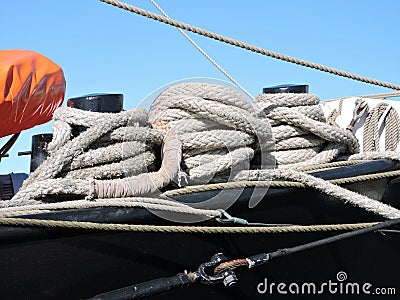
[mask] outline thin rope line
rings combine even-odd
[[[205,185],[189,186],[181,189],[177,189],[164,192],[161,196],[170,197],[178,196],[208,191],[220,190],[224,189],[247,188],[253,188],[286,187],[306,188],[305,184],[299,182],[283,181],[239,181],[235,182],[231,182],[210,184]],[[351,177],[328,180],[327,181],[333,184],[339,185],[371,180],[381,179],[386,178],[400,176],[400,170],[394,170],[396,171],[391,171],[357,176]]]
[[[307,172],[318,172],[324,170],[333,169],[338,167],[347,166],[368,162],[370,160],[354,160],[352,161],[339,161],[313,165],[299,168],[298,171]]]
[[[236,233],[240,234],[271,233],[313,232],[322,231],[352,230],[369,227],[379,223],[375,222],[346,224],[309,225],[280,226],[254,227],[222,227],[200,226],[169,226],[147,225],[114,224],[112,223],[101,223],[74,221],[45,220],[39,219],[10,218],[0,218],[0,225],[7,226],[39,227],[54,228],[82,229],[89,230],[114,231],[137,232],[153,232],[176,233]]]
[[[254,100],[254,96],[252,95],[239,83],[229,74],[213,59],[192,39],[180,28],[176,28],[193,46],[208,60],[222,73],[233,83],[251,99]],[[163,9],[153,0],[149,0],[166,18],[171,19]]]
[[[400,90],[400,85],[382,81],[362,76],[352,73],[329,67],[319,64],[285,55],[243,42],[208,31],[195,26],[194,26],[159,15],[122,2],[117,0],[100,0],[100,1],[120,8],[146,17],[179,28],[201,35],[238,47],[277,59],[303,66],[340,76],[363,82],[388,88],[396,90]]]
[[[369,98],[378,98],[383,99],[396,97],[400,97],[400,92],[393,92],[391,93],[386,93],[372,94],[356,96],[354,97]]]
[[[382,173],[369,174],[351,177],[345,178],[341,178],[329,180],[328,181],[334,184],[340,185],[343,184],[353,183],[363,181],[370,180],[374,180],[399,176],[400,174],[400,170],[394,170],[396,171],[380,172]]]
[[[347,98],[352,98],[356,97],[361,98],[382,99],[392,98],[396,97],[400,97],[400,91],[396,91],[396,92],[385,93],[369,94],[360,95],[354,96],[355,95],[341,97],[339,98],[328,99],[324,100],[324,102],[328,102],[346,99]]]

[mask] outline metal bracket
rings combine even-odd
[[[224,224],[230,223],[235,224],[246,225],[250,224],[245,219],[234,217],[229,214],[224,210],[223,209],[219,209],[217,210],[221,212],[221,217],[217,217],[216,220],[218,222]]]
[[[360,98],[358,98],[355,103],[355,107],[353,111],[353,117],[346,129],[352,132],[354,128],[355,123],[366,113],[368,109],[368,105],[366,101]]]
[[[201,264],[197,270],[193,272],[196,277],[195,279],[200,281],[200,283],[209,285],[218,283],[223,282],[225,286],[231,286],[235,284],[238,280],[233,270],[229,269],[224,271],[220,273],[210,275],[206,272],[211,269],[213,270],[216,266],[228,260],[225,255],[221,253],[217,253],[211,257],[211,260],[207,262]]]

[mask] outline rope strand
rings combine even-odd
[[[254,97],[239,83],[226,71],[213,59],[192,39],[180,28],[175,28],[200,52],[207,60],[208,60],[223,74],[234,84],[242,91],[251,99],[254,100]],[[170,18],[167,14],[154,0],[150,0],[150,1],[161,13],[165,17],[170,19]]]
[[[300,59],[269,50],[227,37],[179,21],[161,16],[117,0],[100,0],[100,1],[120,8],[146,17],[179,28],[210,38],[238,47],[254,52],[277,59],[325,72],[363,82],[396,90],[400,90],[400,85],[382,81],[366,77],[334,68],[315,63],[305,60]]]
[[[377,224],[376,222],[366,223],[343,224],[298,226],[249,227],[220,227],[198,226],[171,226],[149,225],[138,225],[122,224],[67,221],[46,220],[36,219],[14,218],[0,218],[0,225],[5,226],[31,226],[53,228],[86,229],[85,230],[120,231],[133,232],[153,232],[176,233],[210,233],[217,234],[227,233],[231,234],[235,233],[240,234],[272,233],[315,232],[320,231],[324,232],[328,231],[351,230],[370,227]]]

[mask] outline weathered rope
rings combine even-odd
[[[277,59],[303,66],[340,76],[367,83],[389,88],[396,90],[400,90],[400,85],[386,82],[362,76],[352,73],[329,67],[289,56],[275,52],[259,47],[224,36],[190,25],[156,14],[122,2],[117,0],[100,0],[100,1],[146,17],[179,28],[190,31],[197,34],[220,41],[228,44],[248,50]]]
[[[392,151],[396,150],[400,140],[400,119],[398,114],[394,108],[389,106],[389,104],[384,102],[380,102],[370,111],[367,117],[364,125],[363,138],[363,151],[367,152],[376,151],[380,150],[379,142],[380,136],[380,131],[379,124],[382,117],[387,110],[388,110],[384,120],[383,124],[385,128],[385,151]]]
[[[340,187],[322,179],[310,175],[305,173],[292,170],[274,169],[276,170],[261,170],[256,173],[252,173],[250,177],[247,172],[240,173],[234,178],[237,180],[263,180],[265,177],[267,180],[274,179],[280,179],[300,182],[323,193],[345,201],[346,202],[354,206],[359,207],[389,219],[400,218],[400,210],[397,209],[391,206],[349,190]]]
[[[185,214],[206,216],[211,217],[217,217],[221,216],[221,212],[217,210],[200,209],[192,207],[183,203],[178,202],[165,199],[156,198],[132,197],[126,198],[102,199],[95,201],[79,200],[50,203],[33,204],[20,206],[8,207],[0,209],[0,216],[6,217],[15,216],[26,215],[72,209],[83,209],[103,207],[141,208],[144,208],[153,211],[165,211]]]
[[[335,161],[327,163],[320,164],[302,167],[298,169],[298,171],[302,171],[307,173],[310,172],[314,172],[323,171],[339,167],[346,166],[368,162],[368,160],[363,160],[359,159],[361,160],[343,161]]]
[[[55,228],[61,228],[109,231],[140,232],[178,233],[219,234],[225,233],[230,234],[264,234],[287,233],[325,232],[332,231],[353,230],[372,226],[379,223],[374,222],[368,223],[340,224],[322,225],[294,226],[277,226],[255,227],[250,226],[242,227],[219,227],[197,226],[171,226],[149,225],[131,225],[127,224],[99,223],[88,222],[66,221],[32,219],[18,218],[0,218],[0,225],[5,226],[21,226]]]
[[[349,154],[358,152],[358,142],[349,131],[326,124],[318,104],[319,100],[315,95],[295,94],[259,95],[255,108],[238,92],[223,86],[204,83],[186,83],[170,87],[158,96],[151,107],[148,118],[145,111],[140,109],[113,114],[105,114],[79,111],[71,108],[59,108],[55,114],[54,139],[50,145],[52,155],[29,178],[12,200],[0,202],[0,216],[11,216],[63,209],[109,206],[136,207],[210,217],[220,216],[221,212],[210,209],[200,209],[158,197],[161,188],[183,179],[192,184],[216,182],[228,182],[230,188],[235,185],[243,189],[243,182],[233,183],[228,181],[246,181],[246,185],[267,188],[267,182],[274,178],[276,186],[294,185],[310,187],[361,208],[387,218],[396,218],[400,216],[400,211],[390,206],[350,191],[305,173],[286,168],[268,169],[274,166],[269,159],[274,157],[280,167],[287,165],[302,170],[315,170],[318,163],[320,168],[329,168],[350,163],[341,162],[329,163],[342,152]],[[148,172],[147,168],[154,168],[157,152],[161,152],[162,161],[158,171]],[[70,140],[71,134],[76,126],[85,126],[84,130]],[[274,146],[273,133],[277,137],[276,152]],[[45,203],[54,198],[61,203]],[[373,179],[360,176],[356,181]],[[351,159],[374,159],[362,157],[351,157]],[[393,173],[378,176],[394,176]],[[256,184],[247,181],[263,181]],[[335,182],[340,184],[349,179]],[[309,161],[304,161],[304,157],[309,157]]]
[[[382,151],[394,151],[398,148],[400,141],[400,118],[393,101],[381,101],[377,99],[351,97],[349,98],[341,98],[334,101],[328,101],[323,104],[327,118],[328,123],[336,127],[346,129],[351,129],[354,133],[362,142],[361,152]],[[349,108],[353,104],[353,110],[352,119],[350,119]],[[360,110],[357,103],[363,103],[364,110]],[[335,120],[340,116],[339,125]],[[384,138],[384,146],[379,142]],[[385,94],[386,95],[396,94],[397,93]],[[342,111],[345,106],[345,112]]]
[[[387,172],[387,173],[358,176],[351,178],[346,178],[329,181],[324,180],[304,173],[291,170],[277,170],[260,170],[257,175],[250,178],[251,181],[239,181],[243,178],[248,179],[248,173],[243,174],[239,173],[235,178],[239,182],[233,182],[189,187],[185,189],[165,192],[164,195],[170,197],[194,193],[232,188],[261,187],[265,188],[270,186],[281,187],[310,187],[324,193],[332,196],[338,199],[344,199],[353,206],[360,207],[369,211],[380,215],[386,218],[394,219],[400,217],[400,210],[352,191],[340,187],[334,184],[344,184],[362,181],[398,176],[400,175],[400,171]],[[281,179],[295,182],[289,182],[269,181],[271,178],[275,180]],[[268,181],[264,182],[262,178],[267,178]]]
[[[346,98],[340,98],[339,100],[339,104],[338,109],[333,109],[329,115],[328,115],[326,119],[328,124],[339,128],[340,127],[336,122],[337,117],[342,113],[343,104],[343,100]]]
[[[138,124],[144,124],[147,120],[147,116],[145,110],[141,109],[137,109],[117,114],[105,114],[90,112],[85,112],[71,108],[59,108],[54,114],[54,119],[67,123],[79,126],[87,126],[88,128],[77,137],[64,143],[59,145],[60,147],[42,164],[34,172],[24,183],[24,187],[33,181],[36,181],[54,178],[61,173],[65,165],[71,163],[74,158],[83,152],[83,149],[87,149],[95,141],[107,133],[119,127],[124,126],[131,120],[135,120]],[[55,133],[56,137],[64,133]]]
[[[54,115],[57,124],[54,129],[55,138],[51,144],[51,156],[25,181],[24,185],[12,200],[0,203],[0,207],[17,206],[41,203],[41,198],[48,196],[73,195],[90,198],[109,198],[147,195],[157,191],[172,181],[177,175],[180,168],[181,144],[173,131],[167,130],[164,137],[163,152],[163,161],[159,171],[147,173],[146,168],[152,164],[156,157],[146,149],[153,150],[163,139],[160,132],[150,128],[146,112],[142,109],[136,109],[115,114],[107,114],[81,111],[71,108],[59,108]],[[71,140],[59,137],[66,132],[71,132],[73,126],[85,126],[87,129]],[[116,140],[121,142],[116,144],[107,144],[107,140]],[[104,145],[94,143],[102,139]],[[122,141],[126,137],[129,142]],[[112,164],[104,165],[105,161]],[[112,178],[107,181],[103,178]],[[70,129],[64,131],[69,125]],[[57,130],[61,127],[61,133]],[[151,143],[146,145],[147,141]]]
[[[226,71],[213,59],[192,39],[180,28],[176,27],[176,28],[193,46],[209,61],[225,76],[243,92],[249,97],[249,98],[254,100],[254,97],[238,82]],[[167,15],[167,14],[154,0],[150,0],[150,1],[159,11],[163,16],[169,19],[171,18]]]
[[[205,83],[185,83],[173,86],[159,95],[152,105],[149,114],[150,121],[157,127],[168,125],[175,131],[182,142],[184,171],[187,173],[189,184],[213,182],[214,178],[250,167],[250,162],[257,150],[263,153],[270,151],[274,145],[269,124],[264,122],[257,117],[251,104],[239,93],[227,87]]]
[[[301,182],[293,181],[286,181],[270,180],[266,181],[260,180],[255,181],[240,181],[217,183],[210,184],[204,185],[196,185],[178,189],[170,190],[163,193],[162,196],[169,197],[173,197],[211,191],[215,191],[229,189],[256,188],[284,188],[288,187],[301,188],[305,188],[309,186]],[[386,178],[396,177],[400,176],[400,170],[391,171],[371,174],[362,175],[350,177],[327,180],[327,182],[337,185],[347,184],[359,182],[363,182],[371,180],[376,180]]]
[[[308,166],[313,166],[333,161],[340,154],[345,152],[354,153],[358,153],[358,141],[351,133],[346,130],[334,127],[326,123],[322,110],[319,105],[319,99],[315,95],[305,94],[296,94],[285,93],[281,94],[263,94],[256,97],[255,104],[257,108],[261,111],[260,118],[264,114],[268,122],[272,124],[272,129],[276,143],[276,151],[271,154],[276,159],[278,167],[302,169]]]

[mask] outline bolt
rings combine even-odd
[[[233,271],[227,271],[223,274],[224,276],[223,283],[225,287],[230,287],[234,285],[238,282],[238,279]]]
[[[213,263],[218,263],[224,261],[228,260],[227,259],[226,256],[222,253],[218,253],[214,255],[213,255],[211,259],[211,261],[215,262]]]

